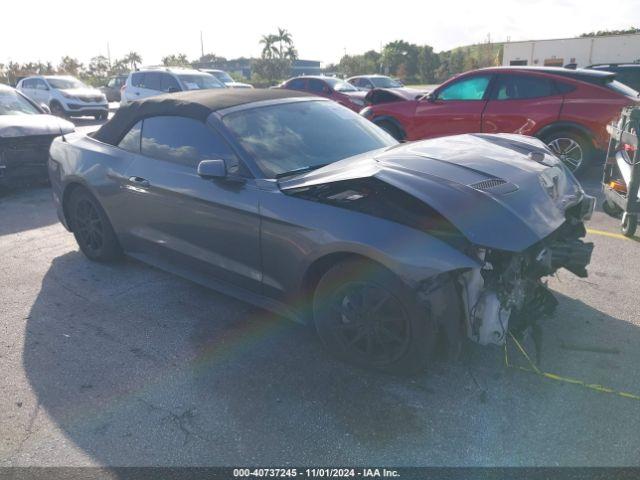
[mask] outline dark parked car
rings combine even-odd
[[[364,99],[366,92],[361,91],[352,85],[340,79],[331,77],[315,76],[300,76],[288,80],[279,87],[281,88],[300,91],[304,91],[333,100],[346,107],[358,113],[365,105]]]
[[[535,136],[544,141],[565,163],[574,172],[582,171],[588,166],[596,151],[603,151],[608,144],[607,124],[618,117],[622,108],[639,102],[638,92],[615,80],[615,74],[593,70],[544,67],[497,67],[470,71],[448,80],[427,96],[417,99],[382,103],[365,108],[361,114],[386,130],[399,140],[415,140],[462,133],[514,133]]]
[[[121,98],[121,88],[125,85],[126,81],[128,75],[119,75],[110,77],[105,85],[99,88],[101,92],[105,94],[108,102],[119,102]]]
[[[615,63],[613,64],[598,64],[589,66],[585,68],[602,71],[611,72],[616,74],[616,80],[632,88],[637,91],[640,91],[640,64],[630,63],[632,64],[619,64]]]
[[[41,107],[18,91],[8,86],[0,85],[0,186],[11,186],[27,181],[47,180],[47,162],[49,148],[54,137],[74,131],[74,127],[72,123],[49,114]]]
[[[150,98],[121,108],[93,137],[76,134],[54,142],[51,148],[50,175],[59,218],[73,232],[82,251],[92,260],[110,261],[127,254],[210,287],[302,321],[313,322],[324,344],[340,358],[390,371],[412,371],[424,367],[437,345],[458,349],[465,335],[482,344],[503,343],[508,330],[521,332],[555,307],[555,300],[540,279],[562,267],[584,277],[593,245],[583,243],[584,220],[590,216],[594,203],[557,158],[537,139],[514,135],[464,135],[401,145],[376,125],[326,99],[286,90],[226,90],[177,93]]]

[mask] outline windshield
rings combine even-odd
[[[211,72],[212,76],[213,75],[219,80],[226,83],[233,82],[234,82],[233,78],[226,72],[222,71],[218,72]]]
[[[404,86],[397,81],[389,77],[371,77],[370,80],[376,88],[396,88]]]
[[[638,98],[640,93],[632,88],[616,80],[612,80],[608,81],[606,85],[610,89],[616,91],[616,92],[629,97]]]
[[[355,92],[360,91],[356,87],[342,80],[331,78],[324,78],[325,81],[330,85],[333,90],[340,92],[346,92],[350,91]]]
[[[21,95],[12,90],[0,89],[0,115],[19,115],[40,114],[41,112],[33,105]]]
[[[184,86],[185,90],[197,90],[206,89],[225,88],[225,85],[211,75],[207,74],[180,74],[182,75],[177,75],[179,79]]]
[[[64,89],[85,88],[89,88],[85,84],[78,80],[72,77],[62,78],[58,77],[58,78],[47,77],[46,79],[50,86],[55,89]]]
[[[242,146],[252,157],[267,178],[273,178],[279,174],[305,168],[327,164],[362,153],[397,144],[395,140],[381,129],[359,115],[333,102],[325,101],[302,101],[244,110],[226,115],[222,121]]]

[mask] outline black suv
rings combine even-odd
[[[617,80],[629,86],[635,90],[640,92],[640,63],[615,63],[611,64],[594,64],[585,68],[612,72],[616,74],[616,80]]]

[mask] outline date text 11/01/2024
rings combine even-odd
[[[238,468],[233,470],[233,476],[237,478],[261,477],[266,478],[354,478],[358,477],[365,478],[396,478],[400,476],[397,470],[382,468],[363,468],[359,469],[349,468],[307,468],[303,469],[289,468],[261,468],[249,469]]]

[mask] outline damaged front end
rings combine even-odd
[[[553,275],[559,268],[565,268],[579,277],[587,277],[586,266],[590,263],[593,247],[593,243],[583,241],[586,232],[581,216],[586,207],[578,204],[575,208],[568,210],[567,221],[557,230],[545,239],[518,253],[482,248],[477,248],[477,255],[483,267],[461,273],[458,279],[461,286],[463,301],[466,306],[465,313],[467,332],[470,339],[482,345],[494,344],[503,345],[509,331],[518,335],[535,326],[537,321],[553,312],[558,302],[542,280],[546,276]],[[582,201],[590,204],[590,196]]]

